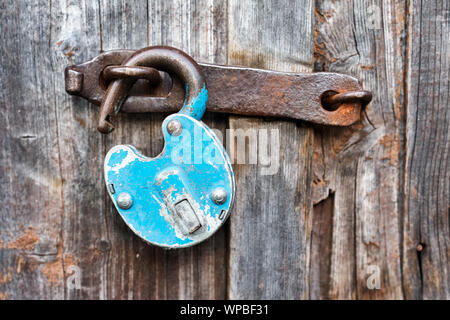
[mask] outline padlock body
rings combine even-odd
[[[155,158],[146,157],[130,145],[119,145],[112,148],[107,154],[104,167],[107,190],[120,215],[129,227],[140,237],[151,244],[167,248],[176,248],[192,246],[206,239],[216,232],[228,217],[234,200],[235,187],[234,176],[228,155],[215,135],[204,123],[184,114],[176,113],[166,118],[162,125],[165,146],[163,152]],[[175,134],[168,131],[168,126],[171,121],[180,121],[182,129]],[[218,189],[225,197],[218,201],[212,196]],[[126,199],[130,203],[124,203],[122,199]]]

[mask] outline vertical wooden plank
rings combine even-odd
[[[52,90],[55,113],[58,121],[57,137],[60,153],[60,167],[62,178],[62,190],[63,204],[60,246],[58,250],[59,261],[55,260],[49,271],[50,276],[57,280],[62,276],[66,281],[64,299],[101,299],[106,297],[105,292],[106,279],[104,265],[108,258],[107,253],[105,210],[105,196],[102,165],[104,144],[96,128],[97,110],[81,99],[69,96],[64,89],[64,68],[68,65],[88,60],[100,52],[100,29],[98,3],[91,1],[51,1],[51,24],[46,28],[50,35],[49,48],[52,65],[51,86],[45,90]]]
[[[408,67],[407,90],[408,107],[406,111],[406,164],[404,181],[405,185],[405,212],[403,228],[403,252],[405,291],[405,297],[412,299],[450,299],[450,224],[449,220],[450,188],[450,145],[449,76],[450,55],[449,32],[449,23],[450,3],[446,1],[411,1],[409,6],[408,29]]]
[[[309,279],[310,285],[310,298],[314,300],[323,299],[329,299],[330,285],[331,251],[332,245],[331,245],[333,233],[333,216],[334,194],[330,194],[328,198],[315,205],[313,209],[311,244],[311,262]]]
[[[110,258],[107,263],[107,297],[117,299],[209,299],[225,297],[225,233],[223,229],[213,237],[200,245],[193,248],[169,251],[147,245],[135,236],[122,221],[109,199],[105,198],[107,209],[106,216],[108,223],[108,239],[111,249]],[[102,1],[100,7],[102,26],[102,45],[104,50],[127,48],[139,49],[148,45],[170,45],[185,51],[193,56],[197,61],[221,63],[225,63],[226,51],[221,49],[225,43],[225,6],[220,2],[208,0],[199,1],[177,1],[173,2],[161,1],[142,1],[131,3],[124,1],[114,2]],[[161,124],[166,114],[151,114],[130,115],[119,115],[115,120],[116,130],[106,137],[106,147],[104,153],[115,144],[132,144],[148,156],[156,156],[163,150]],[[218,117],[205,116],[204,120],[211,127],[223,130],[226,122]]]
[[[232,299],[300,299],[309,297],[309,291],[307,278],[309,271],[309,247],[311,228],[311,170],[313,130],[293,121],[262,120],[258,118],[238,117],[230,117],[230,129],[241,129],[245,131],[249,129],[275,131],[279,132],[279,146],[275,143],[269,146],[275,153],[280,168],[267,175],[264,174],[264,164],[235,164],[236,184],[236,201],[230,220],[229,285],[228,297]],[[313,66],[312,1],[232,1],[228,5],[228,36],[229,64],[285,71],[311,71]],[[263,147],[260,142],[257,147]]]
[[[150,298],[151,292],[149,286],[151,279],[149,264],[150,256],[148,252],[148,246],[137,238],[119,216],[108,195],[105,195],[105,216],[107,227],[107,240],[110,250],[108,254],[109,258],[104,264],[106,276],[106,299],[141,299]],[[137,49],[147,46],[148,42],[147,29],[148,22],[147,15],[148,6],[146,1],[99,1],[102,51],[106,51],[114,49]],[[152,140],[150,132],[151,120],[149,115],[125,115],[121,114],[113,119],[116,129],[111,133],[103,137],[105,145],[103,152],[103,158],[112,146],[119,144],[130,144],[146,153]]]
[[[46,277],[46,271],[52,260],[56,259],[60,237],[62,201],[61,196],[62,177],[60,173],[59,154],[57,136],[57,121],[53,96],[52,65],[49,56],[49,37],[50,9],[47,3],[19,3],[15,1],[2,1],[0,12],[0,60],[0,98],[0,129],[2,133],[0,139],[1,146],[0,165],[0,262],[0,299],[10,299],[61,298],[64,294],[64,283],[62,277],[53,282]]]
[[[41,1],[32,3],[2,2],[2,31],[1,66],[5,81],[2,81],[2,126],[5,130],[4,145],[8,148],[2,150],[2,191],[6,198],[2,200],[2,270],[7,275],[1,285],[9,289],[1,296],[14,299],[38,298],[59,299],[67,297],[68,290],[81,291],[82,284],[74,278],[81,276],[77,257],[83,249],[75,250],[67,236],[74,233],[67,232],[71,225],[70,221],[86,218],[79,216],[88,211],[89,206],[96,207],[103,200],[96,197],[95,192],[86,192],[94,183],[87,172],[95,176],[95,172],[89,171],[89,159],[96,156],[95,141],[90,140],[84,128],[91,118],[89,109],[79,109],[79,105],[88,106],[85,102],[74,104],[64,91],[64,68],[77,54],[81,42],[89,47],[98,35],[91,36],[87,31],[95,32],[95,13],[95,8],[80,2],[54,3]],[[86,232],[78,232],[80,244],[89,236]],[[69,285],[65,280],[74,280]],[[88,57],[81,54],[81,60]]]
[[[404,34],[406,10],[403,1],[369,1],[339,2],[324,0],[317,0],[315,15],[315,70],[339,72],[353,75],[362,81],[363,87],[372,91],[374,98],[363,114],[362,121],[349,128],[317,128],[316,137],[314,174],[315,178],[314,202],[327,201],[330,193],[334,194],[334,205],[330,212],[333,216],[333,233],[329,247],[331,251],[330,273],[321,275],[330,280],[329,293],[322,292],[318,298],[353,299],[402,299],[401,239],[400,234],[403,208],[402,175],[404,120],[404,109],[405,45]],[[325,259],[318,263],[325,264],[329,262]],[[313,242],[312,247],[319,247]]]

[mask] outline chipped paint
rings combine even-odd
[[[112,148],[108,153],[105,160],[105,179],[106,185],[114,184],[115,194],[108,192],[119,213],[126,223],[136,234],[149,243],[166,248],[188,247],[198,243],[210,237],[225,222],[234,200],[234,177],[229,157],[213,132],[204,123],[182,113],[177,113],[166,118],[163,123],[162,128],[165,141],[165,146],[163,152],[155,158],[146,157],[139,153],[134,147],[127,145],[119,145]],[[229,195],[227,201],[221,205],[213,203],[209,194],[217,187],[223,187]],[[133,206],[125,210],[117,206],[117,195],[125,191],[130,194],[133,200]],[[166,129],[168,121],[178,119],[182,124],[183,130],[180,136],[171,136]],[[218,160],[199,161],[197,152],[214,150]],[[177,211],[176,205],[185,200],[190,206],[188,217]],[[196,217],[198,229],[193,230],[186,230],[186,219]],[[225,219],[218,218],[223,210],[227,213]],[[181,151],[185,156],[178,157],[176,152]],[[197,139],[199,133],[202,139]]]
[[[208,90],[206,89],[206,85],[204,84],[199,94],[195,97],[191,103],[187,104],[187,102],[185,99],[182,109],[178,112],[180,113],[188,115],[192,117],[197,120],[200,120],[203,116],[204,113],[206,109],[206,105],[208,98]],[[188,84],[186,84],[186,98],[188,95]]]

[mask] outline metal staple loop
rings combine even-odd
[[[344,92],[340,93],[330,92],[323,97],[322,102],[323,106],[327,109],[331,109],[337,107],[343,103],[360,103],[365,104],[369,103],[372,99],[372,92],[365,90],[358,91],[352,91]]]

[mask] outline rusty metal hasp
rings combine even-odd
[[[206,64],[198,64],[208,83],[208,111],[245,115],[268,116],[297,119],[325,125],[348,126],[359,120],[361,110],[373,97],[369,91],[363,90],[358,80],[348,75],[322,72],[318,73],[290,73],[239,67],[235,67]],[[113,128],[104,121],[107,115],[120,111],[133,113],[154,112],[175,112],[183,102],[185,93],[184,81],[171,72],[167,73],[150,67],[125,63],[137,51],[129,50],[116,50],[106,52],[85,63],[67,67],[65,71],[66,91],[70,94],[85,98],[95,105],[104,105],[100,113],[102,123],[99,128],[104,133]],[[114,98],[121,98],[116,110],[111,109],[112,104],[104,98],[111,81],[114,86],[116,82],[125,83],[123,93]]]

